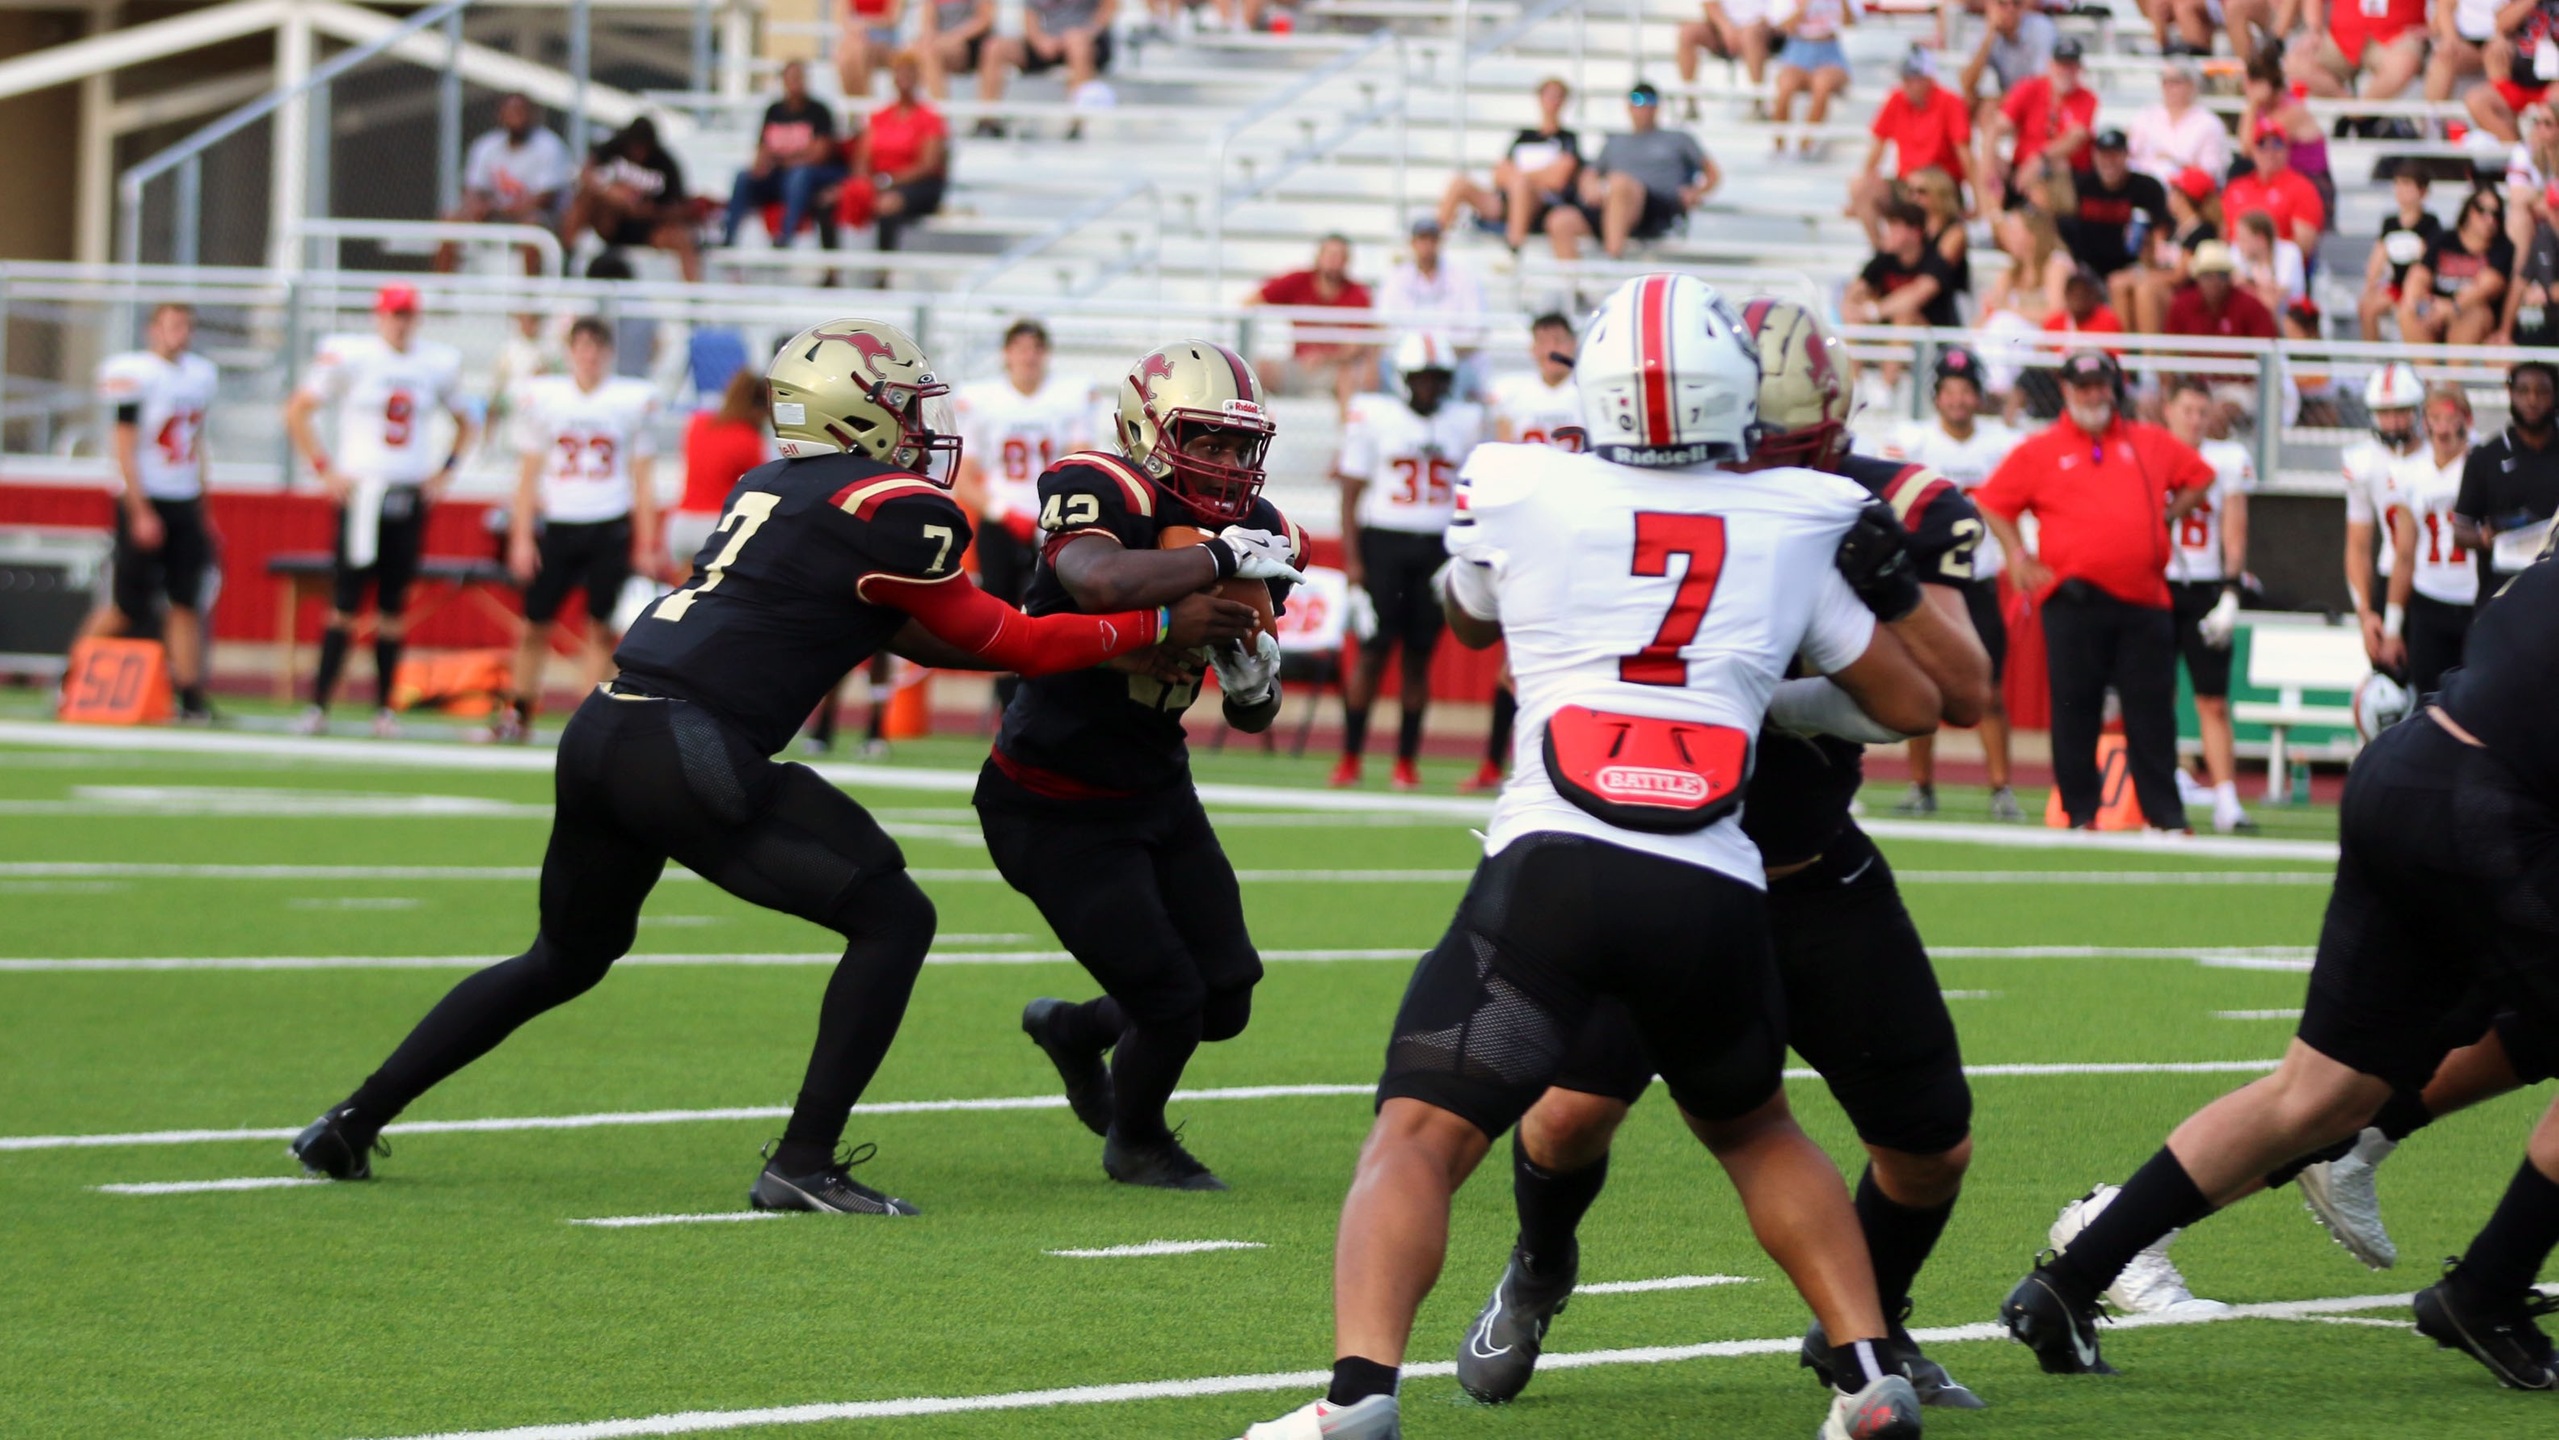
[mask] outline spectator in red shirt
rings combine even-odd
[[[689,418],[683,441],[685,464],[684,488],[663,529],[676,576],[688,575],[695,554],[718,526],[730,491],[742,475],[771,458],[767,426],[767,397],[764,379],[750,366],[742,366],[727,382],[718,409],[698,411]]]
[[[891,76],[898,99],[874,112],[856,147],[854,174],[868,178],[880,250],[894,251],[903,228],[939,210],[948,174],[948,128],[945,119],[922,99],[923,61],[912,49],[899,52],[891,62]]]
[[[2325,218],[2325,206],[2314,184],[2289,166],[2290,141],[2283,122],[2269,116],[2256,123],[2249,148],[2254,170],[2229,182],[2221,199],[2225,228],[2235,227],[2243,214],[2263,210],[2274,220],[2279,237],[2292,240],[2307,255],[2315,253]]]
[[[1309,322],[1295,320],[1293,355],[1286,363],[1265,362],[1261,367],[1265,385],[1276,394],[1305,393],[1328,383],[1346,419],[1352,395],[1358,393],[1374,360],[1371,344],[1332,338],[1306,339]],[[1320,239],[1312,269],[1283,274],[1266,281],[1245,303],[1295,307],[1321,306],[1365,310],[1373,306],[1369,290],[1347,276],[1351,244],[1345,236],[1333,233]]]
[[[2226,243],[2215,240],[2198,245],[2188,264],[2189,280],[2171,299],[2163,334],[2274,340],[2278,333],[2274,317],[2267,307],[2235,285],[2236,257]]]
[[[1871,126],[1872,142],[1851,188],[1851,211],[1867,228],[1870,244],[1881,244],[1878,208],[1921,169],[1936,168],[1962,182],[1972,127],[1969,112],[1961,97],[1937,82],[1935,58],[1928,50],[1913,48],[1901,63],[1901,86],[1884,100]],[[1886,146],[1895,153],[1893,180],[1886,182],[1879,173]]]
[[[2107,688],[2119,695],[2129,771],[2147,824],[2165,832],[2188,829],[2176,782],[2176,632],[2166,576],[2172,526],[2207,497],[2216,474],[2210,465],[2161,427],[2128,420],[2120,413],[2121,369],[2105,351],[2080,350],[2061,366],[2062,419],[2014,449],[1972,497],[2009,559],[2009,576],[2019,591],[2040,602],[2052,705],[2051,736],[2056,788],[2073,827],[2093,825],[2102,799],[2096,749]],[[2017,522],[2029,510],[2039,519],[2037,546],[2029,549]]]
[[[2003,182],[2048,152],[2060,158],[2070,170],[2087,168],[2098,103],[2097,96],[2081,84],[2082,47],[2076,38],[2065,36],[2055,42],[2046,73],[2022,81],[2009,91],[1999,107],[1999,132],[2014,141]],[[2006,189],[2000,197],[1984,196],[1984,203],[2015,204],[2016,192]],[[1998,161],[1994,145],[1991,160]]]
[[[2356,96],[2356,76],[2363,71],[2362,99],[2397,98],[2418,75],[2427,55],[2428,0],[2303,0],[2302,12],[2305,40],[2294,45],[2285,62],[2288,78],[2314,96],[2337,99]]]

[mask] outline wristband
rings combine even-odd
[[[452,473],[458,466],[461,454],[457,451],[448,455],[440,469],[439,474]]]
[[[1155,630],[1152,638],[1159,640],[1170,632],[1170,605],[1158,605],[1155,612]]]
[[[1211,538],[1198,547],[1209,553],[1215,570],[1214,581],[1222,582],[1233,577],[1239,565],[1239,559],[1233,546],[1221,538]]]
[[[2402,632],[2405,615],[2405,607],[2399,604],[2393,603],[2385,606],[2382,624],[2383,635],[2388,638],[2398,638]]]
[[[310,459],[310,464],[315,475],[324,475],[331,469],[329,457],[324,453],[315,453]]]

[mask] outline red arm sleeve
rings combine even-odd
[[[864,577],[859,587],[864,600],[908,613],[937,639],[991,661],[994,668],[1032,677],[1090,668],[1154,643],[1158,634],[1158,612],[1136,611],[1104,615],[1062,613],[1032,618],[983,592],[961,575],[930,582],[883,574]]]

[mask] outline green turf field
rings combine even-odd
[[[114,1194],[94,1187],[293,1176],[279,1137],[346,1092],[454,979],[526,942],[549,787],[539,753],[503,752],[517,770],[384,764],[361,742],[310,755],[80,750],[0,743],[0,1435],[398,1437],[530,1427],[524,1435],[1225,1436],[1304,1401],[1329,1354],[1330,1237],[1393,1007],[1414,955],[1437,937],[1477,851],[1461,815],[1213,800],[1270,972],[1246,1036],[1202,1052],[1175,1116],[1233,1193],[1183,1196],[1113,1187],[1016,1019],[1033,995],[1090,993],[1029,905],[993,878],[965,803],[975,744],[907,747],[908,786],[852,785],[895,830],[940,908],[943,935],[898,1043],[849,1135],[880,1147],[865,1177],[921,1205],[922,1218],[587,1227],[572,1220],[735,1213],[803,1066],[830,937],[673,875],[651,899],[638,951],[691,961],[629,966],[416,1106],[411,1122],[613,1116],[620,1123],[398,1132],[373,1184]],[[2284,816],[2274,854],[2136,853],[1890,841],[1976,1067],[1978,1157],[1964,1203],[1918,1291],[1918,1327],[1984,1323],[2065,1199],[2134,1168],[2187,1111],[2247,1075],[2156,1066],[2272,1060],[2290,1032],[2285,1019],[2223,1017],[2297,1006],[2322,906],[2321,816]],[[1584,1238],[1584,1282],[1739,1278],[1580,1298],[1549,1339],[1557,1366],[1506,1410],[1471,1406],[1441,1370],[1408,1381],[1404,1423],[1414,1437],[1805,1436],[1824,1402],[1788,1352],[1806,1317],[1746,1231],[1726,1185],[1658,1097],[1638,1109]],[[2116,1379],[2050,1380],[2009,1343],[1952,1339],[1934,1351],[1993,1408],[1929,1416],[1937,1436],[2549,1436],[2559,1414],[2410,1335],[2400,1307],[2115,1332]],[[2372,1275],[2327,1240],[2288,1193],[2251,1202],[2184,1237],[2175,1252],[2199,1294],[2245,1304],[2404,1294],[2468,1239],[2510,1174],[2539,1101],[2527,1095],[2449,1120],[2411,1142],[2383,1173],[2402,1269]],[[1503,1260],[1510,1228],[1504,1165],[1461,1195],[1447,1279],[1422,1316],[1413,1361],[1445,1362]],[[1204,780],[1309,785],[1320,764],[1232,754],[1202,761]],[[1792,1087],[1809,1126],[1845,1160],[1851,1137],[1817,1081]],[[1146,1258],[1057,1255],[1158,1240],[1256,1246]],[[162,961],[103,970],[10,959]]]

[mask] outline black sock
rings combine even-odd
[[[837,697],[830,693],[819,705],[813,714],[810,726],[810,737],[815,740],[821,749],[831,749],[836,737],[839,721]]]
[[[1855,1209],[1872,1258],[1878,1295],[1888,1320],[1901,1316],[1908,1306],[1910,1285],[1932,1251],[1952,1214],[1953,1200],[1926,1209],[1903,1206],[1884,1193],[1870,1164],[1855,1189]]]
[[[1885,1374],[1884,1360],[1873,1340],[1859,1340],[1832,1347],[1830,1372],[1834,1379],[1835,1388],[1846,1394],[1854,1394]]]
[[[833,1144],[810,1141],[795,1141],[785,1140],[776,1144],[769,1161],[770,1168],[779,1175],[795,1177],[808,1176],[825,1169],[833,1163],[835,1148]]]
[[[379,708],[387,710],[394,708],[393,699],[397,670],[404,648],[404,642],[401,638],[378,634],[373,646],[377,676],[377,703]]]
[[[2105,1290],[2140,1251],[2171,1232],[2208,1216],[2214,1209],[2172,1152],[2164,1147],[2125,1183],[2113,1200],[2054,1263],[2054,1270],[2079,1284],[2090,1300]]]
[[[1487,762],[1498,766],[1505,764],[1509,759],[1518,707],[1515,694],[1508,687],[1498,687],[1492,699],[1486,754]]]
[[[2529,1290],[2559,1238],[2559,1183],[2548,1179],[2527,1157],[2489,1219],[2468,1248],[2453,1274],[2465,1292],[2483,1299],[2509,1301]]]
[[[2370,1123],[2388,1139],[2396,1142],[2429,1125],[2437,1118],[2430,1110],[2419,1091],[2409,1090],[2395,1090]]]
[[[1345,756],[1356,758],[1364,751],[1369,726],[1369,708],[1345,706],[1343,750]]]
[[[1559,1173],[1549,1171],[1533,1163],[1515,1130],[1513,1150],[1514,1196],[1520,1224],[1518,1243],[1531,1271],[1552,1275],[1571,1269],[1577,1261],[1577,1227],[1605,1185],[1608,1165],[1607,1156],[1579,1170]]]
[[[1050,1023],[1053,1038],[1062,1044],[1099,1053],[1116,1045],[1129,1024],[1123,1009],[1115,999],[1105,995],[1084,1003],[1052,1012]]]
[[[897,1032],[935,932],[936,916],[931,902],[904,871],[894,871],[855,886],[837,902],[828,923],[847,939],[846,948],[822,998],[817,1034],[801,1088],[782,1138],[787,1146],[819,1146],[831,1156],[855,1104],[877,1070]]]
[[[351,636],[346,628],[332,625],[324,629],[312,699],[314,705],[324,710],[331,704],[345,662]]]
[[[1398,1368],[1355,1356],[1336,1359],[1327,1398],[1329,1403],[1339,1406],[1352,1405],[1372,1395],[1394,1395],[1398,1387]]]
[[[180,687],[179,693],[181,706],[185,711],[201,713],[209,708],[209,701],[203,684]]]
[[[1419,707],[1407,706],[1402,708],[1399,718],[1398,760],[1411,761],[1417,759],[1423,731],[1424,711]]]
[[[1190,1058],[1201,1042],[1203,1027],[1201,1014],[1194,1012],[1181,1020],[1132,1022],[1119,1039],[1111,1060],[1115,1102],[1113,1131],[1122,1142],[1141,1144],[1161,1141],[1170,1136],[1164,1110]]]

